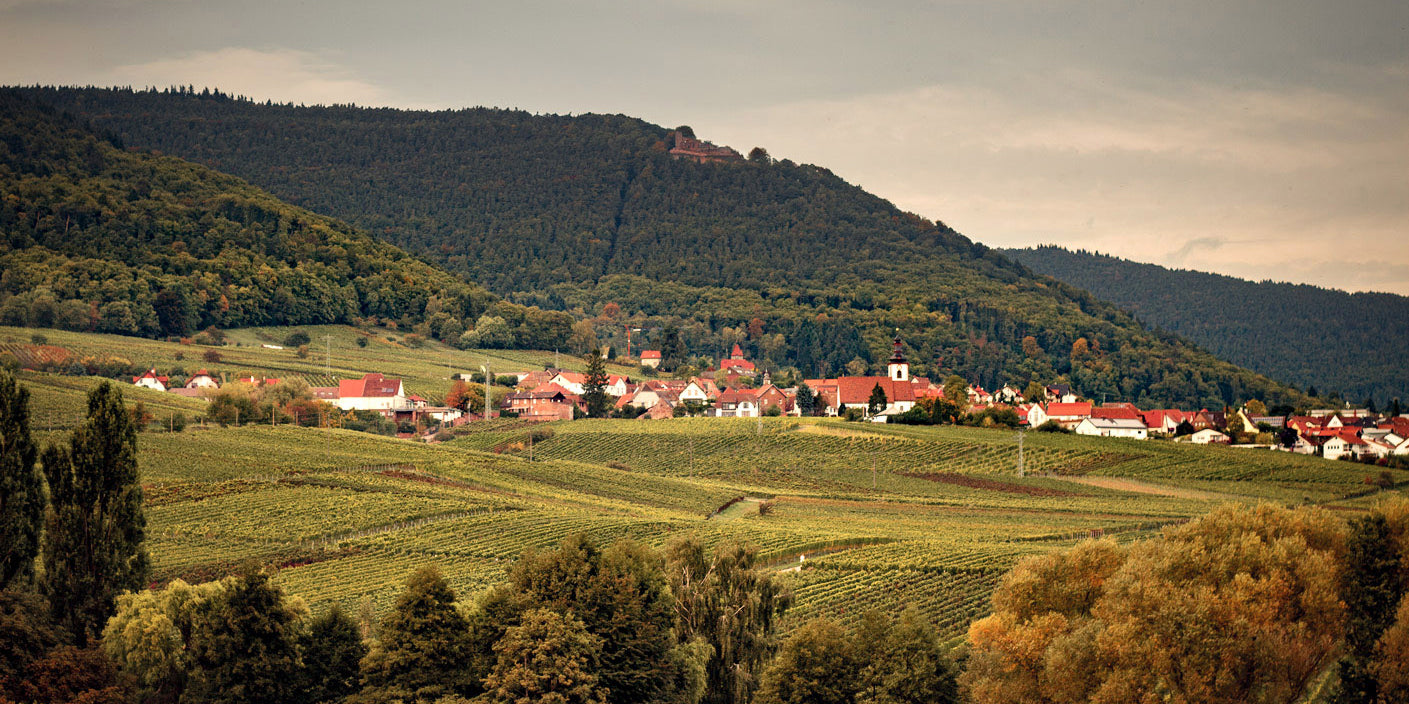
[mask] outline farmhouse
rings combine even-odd
[[[1083,420],[1092,417],[1093,410],[1091,402],[1055,402],[1049,404],[1045,410],[1048,419],[1056,422],[1067,429],[1072,429]]]
[[[641,352],[640,359],[641,365],[653,368],[658,368],[662,360],[661,352],[658,350],[645,350]]]
[[[169,377],[157,375],[154,367],[140,376],[134,377],[132,382],[134,385],[159,391],[166,391]]]
[[[205,369],[200,369],[190,377],[184,387],[188,389],[219,388],[219,382]]]
[[[406,394],[401,380],[388,378],[379,373],[369,373],[360,379],[339,381],[337,398],[332,401],[340,410],[368,410],[381,411],[385,414],[392,412],[413,410],[412,405]]]
[[[572,420],[577,405],[576,397],[570,395],[559,386],[548,384],[532,390],[513,393],[505,397],[502,408],[517,413],[520,419],[549,421],[556,420]]]
[[[1144,440],[1148,438],[1148,431],[1143,422],[1139,420],[1116,418],[1086,417],[1075,426],[1075,434],[1102,437],[1117,437]]]

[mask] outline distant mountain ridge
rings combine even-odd
[[[1386,293],[1351,293],[1308,285],[1267,281],[1253,282],[1223,275],[1139,263],[1099,253],[1047,246],[1003,251],[1007,255],[1038,272],[1089,291],[1128,310],[1143,321],[1191,339],[1220,357],[1262,373],[1324,393],[1337,392],[1356,404],[1369,397],[1382,407],[1392,398],[1409,399],[1409,297]]]
[[[39,88],[25,93],[111,132],[131,148],[157,150],[238,175],[297,205],[348,222],[521,304],[566,311],[578,319],[569,348],[606,343],[620,350],[625,327],[641,327],[645,345],[659,344],[663,330],[675,328],[691,353],[714,356],[737,343],[763,367],[834,376],[845,368],[883,369],[893,335],[899,329],[915,372],[939,378],[953,373],[987,387],[1064,379],[1084,395],[1190,407],[1223,405],[1251,398],[1296,405],[1306,399],[1283,384],[1228,364],[1176,336],[1151,333],[1121,310],[1077,289],[1038,275],[943,225],[908,213],[816,166],[771,160],[760,148],[719,163],[669,154],[686,129],[669,129],[620,115],[531,115],[521,111],[476,109],[435,112],[262,104],[210,92]]]

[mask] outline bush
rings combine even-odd
[[[295,352],[296,356],[300,359],[307,359],[309,356],[309,346],[306,344],[297,347]]]
[[[408,347],[415,348],[421,348],[425,342],[425,337],[418,333],[410,333],[405,336],[405,342]]]
[[[212,349],[204,350],[202,357],[205,362],[212,364],[222,362],[222,355],[216,350]]]
[[[48,345],[48,340],[46,336],[42,334],[36,333],[31,335],[31,340],[32,344],[39,345]]]
[[[1054,420],[1049,420],[1039,425],[1035,430],[1039,432],[1055,433],[1072,434],[1071,430],[1064,427]]]
[[[359,348],[366,348],[368,344],[368,339],[364,336],[358,336],[356,339],[356,343]]]
[[[295,348],[308,345],[311,341],[310,336],[304,331],[298,330],[287,335],[282,344],[286,347]]]

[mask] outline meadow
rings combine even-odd
[[[138,441],[149,525],[148,540],[157,581],[213,579],[250,560],[279,567],[279,582],[318,611],[337,603],[353,612],[388,609],[411,569],[435,563],[467,598],[503,578],[508,565],[526,549],[551,547],[572,533],[584,532],[603,542],[626,537],[659,547],[675,536],[694,535],[709,543],[741,539],[758,547],[762,562],[787,582],[797,598],[785,621],[790,628],[819,613],[850,622],[871,606],[895,610],[914,603],[936,623],[947,640],[958,642],[970,621],[988,613],[988,597],[1003,573],[1018,560],[1100,534],[1130,541],[1202,513],[1223,502],[1317,503],[1350,513],[1368,506],[1365,466],[1272,452],[1028,433],[1023,437],[1024,473],[1018,475],[1016,432],[969,428],[893,426],[806,419],[595,420],[554,423],[527,455],[528,424],[506,420],[479,422],[453,441],[431,444],[335,429],[190,424],[183,432],[142,432]],[[334,377],[381,370],[429,391],[448,384],[448,369],[467,370],[487,361],[531,367],[552,360],[552,353],[408,349],[382,339],[359,348],[356,329],[331,327]],[[44,330],[49,343],[83,354],[119,354],[144,364],[199,368],[200,346]],[[323,360],[258,346],[287,330],[232,332],[241,345],[219,348],[231,373],[277,376],[323,374]],[[45,429],[46,419],[76,418],[95,379],[22,372],[44,438],[61,439],[64,428]],[[155,413],[200,414],[200,401],[125,386],[128,403],[142,402]],[[34,331],[0,327],[0,345],[25,345]],[[1396,482],[1409,481],[1409,472],[1393,471]],[[315,341],[326,331],[308,328]]]

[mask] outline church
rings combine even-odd
[[[840,415],[850,408],[860,410],[866,418],[901,414],[913,408],[919,398],[938,394],[938,390],[925,378],[911,377],[910,366],[903,352],[903,342],[897,333],[893,341],[893,352],[887,363],[887,376],[838,377],[831,379],[810,379],[805,382],[817,394],[818,402],[826,404],[828,415]],[[886,397],[886,406],[875,414],[870,413],[870,402],[874,389],[879,386]]]

